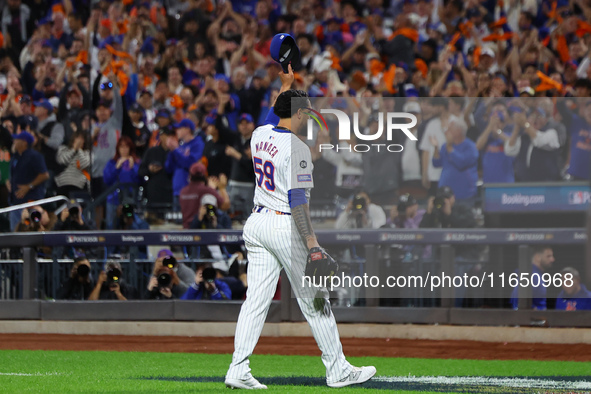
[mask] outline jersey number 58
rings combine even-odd
[[[275,169],[273,163],[270,161],[265,161],[263,164],[262,159],[257,157],[253,157],[255,174],[257,175],[257,183],[258,187],[262,187],[263,183],[267,190],[271,192],[275,190],[275,186],[274,175]]]

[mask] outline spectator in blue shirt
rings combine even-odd
[[[546,301],[547,289],[543,284],[542,275],[551,267],[555,260],[551,246],[537,246],[533,251],[531,260],[532,264],[532,269],[530,277],[539,276],[539,281],[535,281],[533,282],[539,285],[535,287],[532,286],[532,305],[533,309],[542,310],[546,310],[547,305]],[[514,287],[511,296],[511,302],[513,309],[518,309],[518,287]]]
[[[49,178],[49,174],[47,170],[44,158],[40,153],[31,148],[34,142],[34,137],[29,132],[24,131],[14,137],[13,148],[14,155],[10,159],[10,180],[7,184],[10,192],[10,201],[11,205],[15,205],[31,201],[42,199],[45,195],[45,183]],[[10,220],[10,224],[13,231],[21,219],[21,210],[11,211]]]
[[[181,300],[199,300],[203,299],[214,300],[230,300],[232,297],[230,287],[223,281],[216,279],[217,271],[211,267],[203,269],[198,269],[195,277],[195,281],[181,298]]]
[[[589,178],[591,143],[591,99],[586,98],[575,101],[581,109],[578,114],[572,111],[566,104],[566,100],[557,100],[557,106],[570,137],[570,160],[567,172],[574,180],[588,180]]]
[[[506,149],[505,146],[508,142],[513,132],[519,133],[519,128],[512,125],[506,108],[502,102],[499,102],[492,106],[490,113],[490,120],[484,131],[480,135],[476,142],[476,148],[483,153],[482,162],[482,177],[484,183],[512,183],[515,181],[513,165],[514,157],[517,153]]]
[[[563,290],[559,293],[556,303],[556,310],[563,310],[572,311],[579,310],[591,310],[591,292],[582,284],[581,284],[579,272],[575,269],[570,267],[566,267],[561,271],[562,277],[562,286]]]
[[[108,162],[104,170],[103,180],[106,186],[110,186],[118,182],[125,184],[132,184],[139,185],[139,160],[135,154],[135,147],[131,139],[123,135],[117,144],[116,153],[114,158]],[[107,229],[112,229],[116,227],[117,208],[124,198],[133,199],[135,194],[135,187],[129,185],[124,187],[119,188],[108,196],[107,201],[107,206],[106,223]]]
[[[177,211],[180,209],[179,202],[179,196],[181,191],[189,182],[189,170],[192,165],[201,159],[203,153],[204,143],[202,138],[194,135],[195,129],[195,125],[190,119],[184,119],[174,125],[178,140],[168,138],[167,143],[170,151],[165,164],[165,170],[173,176],[173,186],[174,206]]]
[[[477,168],[478,156],[478,151],[474,142],[466,138],[467,126],[464,120],[458,117],[452,115],[449,120],[448,127],[445,133],[446,141],[440,149],[439,143],[436,138],[431,138],[431,142],[435,148],[432,162],[434,167],[442,167],[442,173],[439,182],[439,187],[448,186],[452,189],[455,195],[458,200],[464,200],[472,198],[476,196],[476,185],[478,178]]]

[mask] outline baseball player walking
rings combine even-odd
[[[312,173],[313,167],[309,147],[294,134],[307,123],[306,109],[310,104],[306,91],[290,90],[294,77],[290,64],[288,73],[280,73],[282,87],[265,125],[259,127],[254,131],[251,142],[252,158],[257,179],[254,198],[254,209],[244,227],[243,236],[248,252],[248,291],[238,319],[235,337],[235,350],[225,381],[226,387],[248,389],[264,389],[268,388],[252,376],[248,361],[259,339],[277,284],[281,269],[285,269],[288,278],[296,294],[298,303],[310,326],[315,339],[322,353],[322,360],[326,368],[326,384],[331,387],[342,387],[367,381],[377,372],[374,366],[357,368],[351,365],[344,356],[336,323],[330,307],[326,291],[318,298],[318,289],[304,289],[301,284],[306,264],[323,262],[328,264],[335,262],[319,245],[311,224],[308,201],[313,182]]]

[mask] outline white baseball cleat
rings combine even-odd
[[[374,376],[376,372],[376,368],[372,366],[365,366],[360,368],[358,367],[354,367],[349,375],[339,381],[333,383],[329,383],[328,386],[334,388],[339,388],[355,384],[360,384],[366,382]]]
[[[246,379],[237,379],[225,378],[225,384],[228,388],[237,389],[267,389],[267,386],[262,384],[252,376]]]

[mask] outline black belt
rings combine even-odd
[[[253,211],[253,213],[261,213],[264,209],[268,209],[266,210],[273,212],[278,215],[287,215],[291,216],[291,213],[289,213],[278,211],[262,206],[254,206]]]

